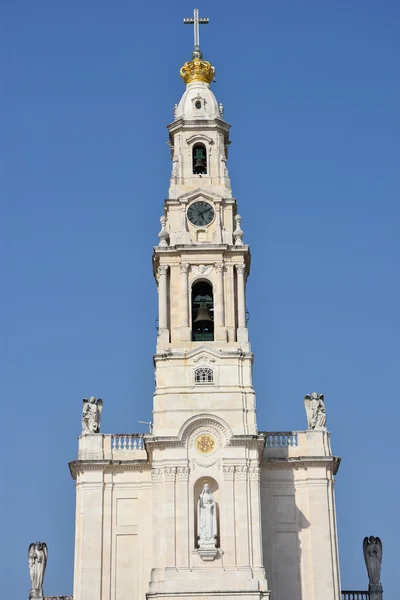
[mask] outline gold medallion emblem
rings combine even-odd
[[[215,442],[211,435],[207,434],[203,434],[198,437],[196,441],[196,446],[198,451],[204,454],[206,454],[210,453],[214,449],[215,443]]]

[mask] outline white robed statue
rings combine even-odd
[[[94,434],[100,432],[100,419],[103,406],[103,402],[101,398],[96,401],[96,399],[93,395],[90,399],[83,399],[82,420],[82,434]]]
[[[199,546],[206,545],[213,545],[215,548],[217,533],[217,527],[216,504],[208,484],[204,484],[203,488],[198,500],[198,528]]]
[[[30,598],[43,598],[43,582],[47,561],[48,552],[47,545],[43,542],[31,543],[28,550],[28,560],[31,582],[31,589]]]

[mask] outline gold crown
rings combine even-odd
[[[196,57],[191,61],[189,61],[184,64],[180,70],[180,74],[186,85],[195,81],[200,81],[210,83],[213,81],[215,73],[215,69],[208,61],[204,61],[197,57]]]

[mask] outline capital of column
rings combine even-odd
[[[223,273],[224,269],[224,262],[223,261],[215,263],[215,268],[217,273],[219,274]]]
[[[190,265],[187,263],[180,262],[180,272],[183,274],[187,274],[189,271]]]
[[[158,275],[160,276],[167,275],[168,269],[169,268],[168,265],[160,265],[157,270]]]
[[[175,481],[175,479],[177,468],[175,467],[165,467],[164,470],[164,475],[165,481],[171,481],[169,482]]]
[[[250,466],[249,469],[249,476],[250,480],[254,480],[259,481],[260,479],[260,474],[261,470],[259,466]]]
[[[235,473],[235,466],[233,465],[223,465],[222,469],[223,471],[224,480],[231,481],[233,481]]]
[[[236,465],[235,471],[236,479],[239,480],[246,480],[248,475],[249,468],[248,465],[238,465],[237,467]]]
[[[176,476],[177,480],[182,481],[188,481],[190,472],[190,468],[187,466],[181,466],[176,468]]]
[[[161,468],[154,468],[153,470],[152,468],[151,477],[152,481],[162,481],[163,479],[163,469]]]
[[[242,275],[243,274],[245,273],[245,265],[243,264],[236,264],[235,266],[237,273]]]

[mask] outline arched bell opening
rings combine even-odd
[[[204,144],[198,143],[193,146],[192,156],[193,166],[193,174],[207,174],[207,153],[206,148]]]
[[[214,341],[214,313],[213,288],[210,282],[206,281],[199,281],[194,284],[192,288],[192,337],[193,341]]]
[[[211,508],[212,513],[215,513],[216,528],[214,532],[215,538],[215,544],[217,548],[220,547],[220,510],[219,503],[220,495],[219,486],[215,478],[203,476],[194,483],[193,493],[194,507],[194,547],[199,549],[199,542],[201,526],[201,512],[199,504],[199,499],[203,492],[204,486],[208,486],[208,490],[206,489],[205,491],[211,493],[214,504]],[[214,514],[210,514],[211,518]]]

